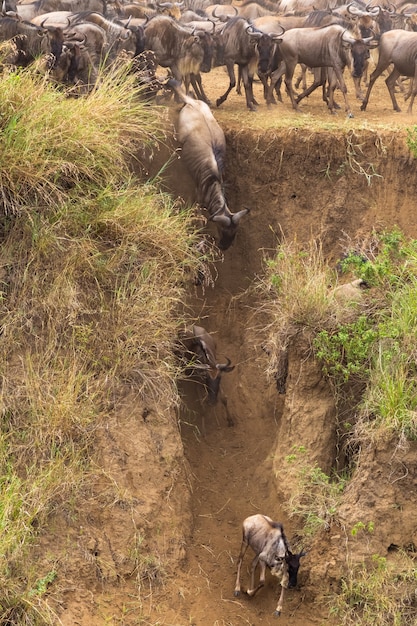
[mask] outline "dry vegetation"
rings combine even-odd
[[[141,155],[138,146],[148,149],[163,135],[157,111],[142,102],[127,71],[119,69],[100,79],[100,86],[88,99],[74,98],[46,83],[42,77],[29,70],[1,76],[1,252],[1,349],[0,528],[0,623],[5,624],[55,624],[57,619],[43,599],[46,590],[56,577],[56,570],[41,574],[29,556],[33,539],[43,530],[51,512],[65,502],[71,502],[72,494],[91,478],[90,453],[98,423],[109,411],[119,386],[128,383],[144,397],[158,399],[171,406],[178,402],[176,383],[177,368],[172,348],[179,326],[184,323],[183,303],[185,286],[206,267],[195,245],[198,241],[191,212],[149,183],[140,185],[131,176],[127,163]]]

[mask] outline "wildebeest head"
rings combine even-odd
[[[206,370],[207,374],[206,380],[207,394],[207,399],[208,403],[212,405],[216,404],[220,387],[221,375],[224,372],[229,372],[233,370],[235,366],[232,366],[230,359],[227,358],[227,363],[223,364],[216,364],[215,369],[209,365]]]
[[[158,13],[169,16],[178,21],[181,17],[181,10],[184,6],[184,2],[163,2],[157,1],[156,3],[157,11]]]
[[[133,37],[135,44],[134,56],[137,56],[142,53],[145,49],[145,39],[144,30],[143,26],[137,25],[129,25],[129,28],[132,32]]]
[[[212,68],[214,51],[215,47],[213,39],[211,34],[203,30],[199,30],[195,34],[198,38],[200,44],[202,48],[203,54],[202,60],[201,62],[200,71],[205,73],[209,72]]]
[[[222,213],[216,214],[210,218],[213,221],[219,226],[219,239],[217,245],[222,250],[228,249],[232,244],[235,238],[237,231],[240,219],[250,211],[250,209],[246,208],[236,213],[232,214],[225,205]]]
[[[365,68],[366,62],[370,57],[369,46],[368,46],[360,40],[357,40],[351,47],[351,51],[353,63],[352,78],[361,78],[364,72]]]
[[[298,569],[299,571],[301,557],[305,556],[306,552],[302,551],[297,554],[293,554],[289,549],[285,558],[288,568],[288,576],[289,578],[288,587],[292,588],[296,587],[297,583]]]
[[[186,330],[181,338],[181,343],[185,351],[186,358],[189,362],[188,370],[203,373],[207,396],[207,400],[209,404],[216,404],[219,391],[222,373],[232,371],[235,366],[232,366],[230,359],[226,358],[226,363],[217,363],[215,339],[202,327],[194,325],[191,328]]]
[[[43,52],[47,53],[52,55],[54,61],[52,65],[52,70],[57,65],[63,50],[64,38],[63,30],[61,28],[52,26],[48,26],[45,28],[42,23],[41,27],[44,31],[44,35],[42,41],[41,47]]]
[[[283,28],[281,33],[266,34],[256,29],[251,25],[246,29],[251,38],[254,43],[258,56],[258,73],[264,74],[268,71],[270,62],[274,52],[276,44],[281,43],[280,35],[284,32]]]

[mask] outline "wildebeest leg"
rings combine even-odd
[[[417,62],[415,62],[415,71],[414,76],[411,81],[410,90],[409,88],[410,98],[410,102],[407,111],[408,114],[411,114],[412,112],[413,103],[416,95],[417,89]]]
[[[280,89],[282,81],[282,77],[285,70],[285,66],[283,62],[281,62],[276,70],[271,73],[269,84],[267,91],[267,95],[266,100],[268,105],[274,102],[274,94],[273,96],[274,89],[277,94],[279,102],[282,102],[282,98],[281,96]]]
[[[210,101],[207,96],[203,88],[201,75],[200,73],[196,74],[192,73],[190,76],[191,84],[194,90],[197,99],[202,101],[209,105]]]
[[[367,92],[361,106],[361,111],[365,111],[368,103],[370,94],[373,86],[377,78],[385,71],[389,64],[389,60],[388,62],[381,61],[381,64],[378,60],[377,68],[371,74]]]
[[[263,86],[263,93],[265,101],[268,102],[268,93],[269,75],[268,73],[260,72],[258,70],[258,76]],[[270,104],[276,104],[276,101],[274,96],[272,93],[272,98]]]
[[[296,111],[300,111],[299,110],[298,104],[300,96],[296,99],[294,94],[293,85],[293,77],[295,69],[295,64],[291,62],[285,65],[285,82],[287,94],[289,95],[293,107]]]
[[[342,68],[337,65],[333,67],[339,86],[344,98],[345,104],[345,110],[349,117],[353,117],[347,95],[347,89],[346,84],[344,80]]]
[[[307,83],[306,78],[307,66],[303,64],[301,64],[301,70],[300,74],[295,82],[294,86],[297,90],[302,82],[302,89],[305,90],[307,89]]]
[[[394,111],[400,112],[401,110],[397,102],[395,95],[395,85],[401,73],[394,67],[394,68],[385,81],[390,94],[391,100],[393,105]]]
[[[229,78],[229,86],[225,93],[221,97],[216,100],[216,106],[218,107],[224,102],[225,102],[230,92],[236,85],[236,80],[234,70],[234,61],[227,61],[226,66]]]
[[[259,555],[256,555],[252,562],[250,571],[251,579],[251,587],[247,591],[247,595],[252,597],[256,594],[259,589],[263,587],[265,583],[266,569],[266,565],[264,561],[260,560]],[[260,577],[258,585],[255,588],[255,571],[259,562],[260,566]]]
[[[319,72],[319,73],[314,75],[314,80],[312,84],[312,85],[305,90],[300,94],[299,94],[295,100],[297,104],[304,98],[307,97],[320,86],[324,84],[325,80],[323,76],[323,72]]]
[[[340,105],[337,104],[334,99],[335,90],[338,85],[335,73],[332,68],[322,68],[324,73],[325,81],[323,87],[324,91],[326,88],[326,84],[327,82],[327,104],[329,109],[332,114],[334,114],[336,109],[340,109]]]
[[[248,66],[244,65],[241,69],[242,79],[244,85],[245,91],[247,108],[252,111],[256,110],[257,103],[254,97],[253,92],[253,75],[249,71]]]
[[[241,66],[238,65],[238,75],[237,79],[236,92],[238,95],[242,95],[241,87],[242,79],[242,71]]]
[[[238,559],[237,570],[237,574],[235,586],[234,594],[237,598],[239,596],[241,591],[240,578],[241,567],[245,553],[246,553],[248,547],[248,543],[244,538],[242,541],[241,547]]]
[[[274,612],[274,616],[278,617],[281,615],[283,603],[284,595],[284,586],[281,585],[281,591],[277,606]]]
[[[288,575],[288,571],[285,571],[282,576],[280,584],[281,588],[281,591],[277,606],[274,612],[274,616],[279,617],[282,611],[282,610],[284,595],[284,590],[289,587],[288,586],[289,579]]]

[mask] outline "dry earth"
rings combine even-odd
[[[60,586],[51,598],[64,626],[92,626],[108,624],[142,624],[172,626],[234,626],[284,623],[288,626],[310,626],[328,623],[326,596],[337,587],[347,554],[359,559],[364,554],[392,555],[392,547],[417,543],[415,504],[417,484],[417,446],[402,450],[386,448],[365,451],[342,512],[346,530],[360,522],[373,521],[376,531],[368,541],[354,540],[338,526],[312,545],[300,568],[298,589],[287,591],[281,620],[272,617],[278,592],[271,578],[254,599],[232,597],[243,518],[260,511],[282,521],[291,540],[296,540],[297,522],[286,519],[284,505],[291,495],[291,480],[280,473],[280,461],[296,445],[307,445],[312,457],[326,472],[338,462],[338,435],[333,400],[314,362],[304,361],[302,344],[291,354],[287,394],[281,397],[265,375],[266,357],[261,349],[262,327],[256,315],[257,299],[245,291],[262,271],[263,259],[283,236],[304,241],[320,236],[328,259],[335,260],[348,240],[377,226],[399,226],[410,236],[417,237],[417,171],[406,145],[406,130],[417,118],[393,113],[385,85],[380,78],[370,99],[369,111],[363,114],[352,96],[354,119],[329,115],[318,93],[303,102],[301,114],[291,111],[287,99],[269,111],[263,103],[255,114],[245,110],[244,99],[233,93],[215,115],[227,134],[227,194],[232,211],[248,205],[252,212],[242,223],[235,243],[218,265],[215,285],[195,289],[190,298],[190,309],[217,338],[220,357],[228,356],[237,367],[222,380],[235,426],[228,428],[223,405],[208,410],[200,387],[188,381],[181,389],[184,403],[177,416],[162,407],[144,403],[132,389],[116,400],[113,414],[97,428],[96,461],[101,477],[82,494],[76,517],[70,506],[51,522],[51,534],[41,540],[39,554],[47,567],[57,560]],[[176,157],[164,175],[166,188],[190,201],[194,198],[193,184]],[[227,76],[219,69],[203,77],[207,93],[215,100],[226,88]],[[172,153],[173,144],[163,147],[149,167],[153,175]],[[139,543],[139,570],[132,546]],[[249,581],[244,567],[244,586]],[[255,85],[261,103],[260,87]]]

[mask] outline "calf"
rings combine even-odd
[[[260,514],[256,514],[246,518],[243,522],[243,535],[240,553],[238,558],[237,573],[234,595],[239,596],[241,591],[240,578],[241,567],[246,551],[249,545],[255,553],[255,557],[252,562],[250,571],[251,575],[250,587],[246,593],[252,598],[265,583],[266,567],[270,569],[273,576],[280,578],[281,592],[277,606],[274,612],[274,616],[280,616],[282,608],[285,587],[295,587],[297,583],[297,576],[301,557],[305,555],[305,551],[294,555],[290,549],[282,524],[275,522],[267,516]],[[255,588],[255,572],[258,562],[260,566],[260,576],[258,584]]]

